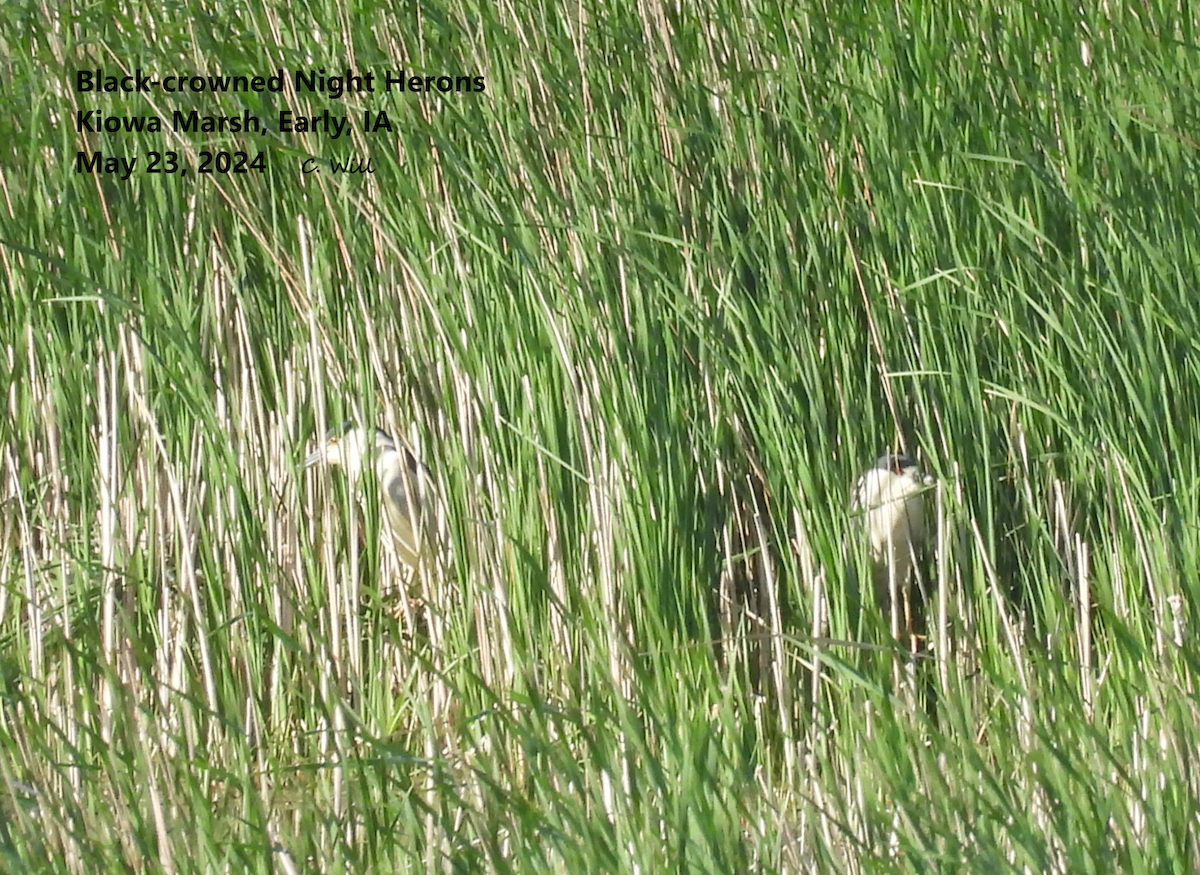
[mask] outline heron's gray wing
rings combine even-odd
[[[415,522],[423,515],[428,504],[427,492],[430,475],[427,469],[405,447],[397,447],[397,465],[390,465],[384,475],[382,484],[391,503],[404,517]]]

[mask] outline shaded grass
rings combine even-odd
[[[1154,871],[1196,868],[1195,663],[1190,642],[1196,572],[1195,302],[1195,15],[1165,3],[1126,10],[907,3],[855,11],[712,2],[699,8],[453,4],[416,13],[314,3],[302,10],[104,5],[43,15],[15,9],[1,32],[6,116],[18,122],[2,152],[5,406],[0,570],[2,853],[14,871],[368,870],[543,871]],[[918,448],[940,480],[928,657],[909,666],[887,642],[886,621],[855,595],[845,495],[860,467],[885,447]],[[378,513],[339,481],[307,482],[297,470],[314,434],[347,417],[375,423],[417,441],[448,502],[454,560],[416,585],[429,607],[416,627],[386,610],[400,568],[378,536]],[[143,97],[74,94],[74,67],[234,73],[344,65],[484,75],[484,95]],[[75,112],[277,111],[388,111],[396,132],[346,138],[91,135],[75,130]],[[268,172],[240,177],[133,176],[127,183],[73,172],[77,150],[164,150],[263,149]],[[372,158],[376,173],[358,180],[296,171],[304,155]]]

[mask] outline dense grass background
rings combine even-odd
[[[1197,389],[1200,17],[1191,3],[817,3],[789,10],[763,2],[516,4],[452,0],[415,12],[317,2],[302,7],[180,3],[6,6],[0,36],[4,129],[0,154],[0,389],[0,868],[16,872],[362,871],[637,872],[1162,872],[1200,869],[1196,611],[1200,557]],[[886,447],[907,447],[940,477],[925,659],[891,646],[886,617],[858,597],[845,496],[858,471]],[[353,417],[407,435],[435,471],[448,508],[454,555],[415,584],[427,605],[396,609],[397,558],[376,544],[379,515],[337,476],[301,475],[299,463],[326,425]],[[468,95],[98,95],[73,92],[75,69],[246,73],[346,67],[485,77],[486,92]],[[276,112],[387,110],[397,131],[347,137],[80,134],[75,113]],[[177,150],[194,173],[119,180],[75,173],[76,152]],[[265,151],[265,174],[197,177],[199,149]],[[372,158],[374,175],[300,174],[308,156]]]

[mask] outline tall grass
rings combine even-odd
[[[691,5],[449,3],[416,11],[324,3],[250,8],[191,3],[8,8],[0,37],[7,136],[0,150],[0,348],[6,416],[0,419],[0,869],[35,872],[343,871],[656,872],[1190,871],[1199,867],[1195,610],[1200,573],[1197,432],[1197,15],[1188,4],[815,4],[800,10],[736,0]],[[884,613],[859,591],[847,491],[862,467],[889,446],[919,453],[937,477],[926,640],[917,659],[892,643]],[[335,473],[303,474],[299,464],[326,426],[351,418],[407,436],[433,470],[446,505],[452,551],[412,582],[384,537],[371,482],[364,500]],[[74,70],[250,74],[343,67],[485,77],[483,94],[265,95],[76,94]],[[76,111],[163,115],[190,108],[223,115],[387,111],[395,132],[307,135],[94,134],[76,130]],[[76,152],[136,155],[172,149],[190,175],[76,173]],[[198,176],[200,150],[264,152],[264,174]],[[372,159],[372,175],[301,174],[308,157]]]

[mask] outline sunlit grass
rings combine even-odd
[[[6,415],[0,422],[0,868],[13,871],[1022,872],[1192,871],[1198,867],[1194,605],[1198,575],[1196,102],[1195,14],[1186,4],[1092,9],[910,3],[824,13],[714,0],[695,8],[451,3],[413,13],[312,3],[303,9],[111,4],[10,17],[0,31],[4,115],[16,124],[0,149],[0,317]],[[916,661],[889,640],[887,619],[857,592],[846,497],[861,468],[887,447],[908,448],[939,478],[927,643]],[[379,539],[380,513],[342,480],[299,470],[320,431],[349,417],[407,436],[433,470],[447,504],[453,549],[397,609],[398,559]],[[484,76],[483,95],[150,96],[73,93],[75,68],[244,73],[343,66]],[[74,113],[169,115],[173,108],[274,117],[282,106],[306,114],[387,110],[396,131],[344,137],[83,134]],[[265,174],[104,178],[74,172],[77,151],[174,151],[195,168],[199,149],[264,151]],[[371,176],[299,173],[308,156],[373,159]]]

